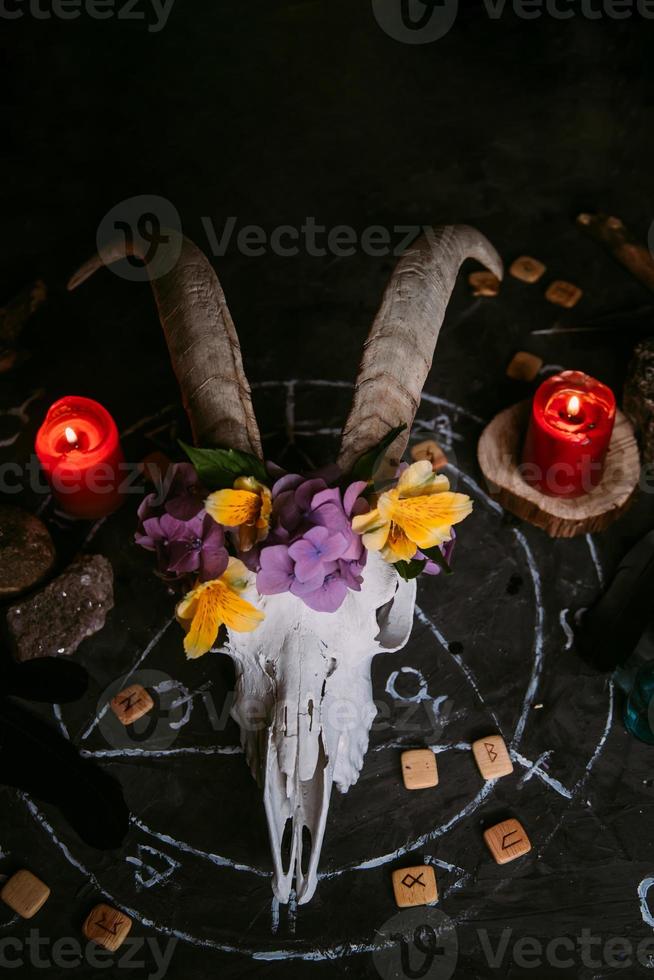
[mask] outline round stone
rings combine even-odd
[[[48,530],[39,519],[20,508],[6,505],[0,505],[0,597],[16,596],[28,590],[38,583],[53,567],[56,555],[55,549]]]

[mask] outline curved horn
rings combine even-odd
[[[204,255],[190,240],[175,232],[166,231],[166,245],[159,244],[153,261],[147,261],[134,245],[125,241],[114,241],[83,265],[69,280],[68,289],[73,290],[101,267],[132,255],[143,260],[147,269],[174,370],[180,386],[183,403],[191,424],[196,445],[204,447],[223,446],[262,456],[260,436],[251,401],[251,391],[244,372],[238,337],[221,287],[215,272]]]
[[[474,258],[501,279],[503,275],[503,265],[498,253],[481,233],[468,225],[434,227],[415,242],[399,262],[389,283],[367,339],[355,387],[352,407],[344,428],[338,462],[343,470],[348,471],[359,457],[379,443],[389,430],[404,423],[408,427],[387,449],[387,459],[394,467],[398,464],[405,449],[426,378],[430,369],[439,333],[460,266],[466,258]]]

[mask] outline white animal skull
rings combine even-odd
[[[375,713],[371,683],[371,659],[377,653],[398,650],[407,642],[412,626],[416,582],[407,583],[378,554],[369,553],[360,593],[350,591],[338,612],[330,614],[313,611],[293,594],[249,597],[265,612],[265,620],[252,634],[230,633],[228,651],[236,664],[237,688],[233,713],[241,728],[243,745],[250,768],[263,789],[274,864],[273,888],[279,900],[286,903],[294,886],[299,903],[308,903],[316,889],[318,866],[333,782],[345,793],[360,775]],[[377,472],[394,471],[402,456],[459,267],[465,258],[474,257],[501,279],[503,263],[482,234],[464,225],[431,229],[409,249],[396,268],[366,342],[350,414],[345,425],[338,462],[346,474],[361,455],[373,449],[390,429],[405,422],[408,429],[389,446]],[[259,433],[242,364],[237,335],[218,279],[203,255],[190,241],[170,232],[147,266],[171,357],[197,446],[225,446],[263,457]],[[112,244],[78,271],[69,284],[72,289],[99,267],[126,256],[126,242]],[[282,853],[285,830],[290,821],[290,856],[285,865]]]
[[[412,627],[416,582],[404,582],[391,566],[376,554],[369,554],[361,592],[350,591],[340,609],[334,614],[316,613],[291,593],[261,597],[253,590],[249,598],[265,612],[266,618],[253,633],[230,633],[227,651],[235,661],[237,680],[236,699],[232,714],[241,728],[241,739],[251,771],[263,789],[274,865],[273,889],[280,902],[286,903],[294,886],[299,904],[308,902],[316,890],[318,866],[333,781],[343,794],[359,779],[376,710],[373,700],[370,667],[375,653],[395,651],[405,645]],[[287,822],[291,821],[290,858],[284,867],[282,844]]]

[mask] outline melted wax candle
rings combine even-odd
[[[573,498],[590,492],[600,483],[615,420],[616,405],[613,393],[607,386],[583,373],[576,371],[565,371],[546,380],[537,390],[533,400],[530,422],[523,451],[521,472],[524,479],[545,494]]]

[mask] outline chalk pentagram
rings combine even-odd
[[[240,928],[233,926],[234,941],[226,939],[224,925],[212,936],[205,925],[198,931],[186,922],[162,922],[145,905],[147,898],[157,892],[157,872],[150,879],[143,876],[144,854],[154,855],[164,867],[162,879],[169,883],[186,862],[191,862],[193,872],[229,873],[232,888],[235,875],[259,878],[269,887],[267,869],[214,852],[210,841],[204,848],[152,826],[136,813],[132,815],[133,832],[141,837],[130,843],[125,865],[139,868],[137,880],[125,878],[106,884],[80,861],[32,801],[24,798],[29,811],[66,857],[107,898],[145,926],[197,946],[232,953],[242,953],[258,959],[300,958],[314,961],[372,951],[377,947],[369,936],[355,937],[326,950],[318,935],[316,946],[307,935],[302,941],[267,945],[263,940],[250,944],[239,939]],[[433,395],[423,394],[421,416],[416,421],[417,431],[436,433],[448,452],[450,478],[461,485],[501,529],[505,547],[516,551],[529,578],[534,610],[533,643],[519,711],[511,734],[503,731],[515,763],[524,770],[524,782],[535,777],[560,800],[571,801],[580,793],[602,750],[612,720],[613,698],[610,690],[606,721],[596,748],[578,780],[568,787],[547,770],[548,749],[534,761],[522,754],[521,747],[527,724],[535,705],[544,664],[545,615],[540,571],[524,528],[502,525],[503,510],[457,464],[457,451],[471,440],[459,431],[460,424],[475,432],[485,421],[462,408]],[[319,879],[326,884],[340,878],[365,874],[437,841],[473,815],[493,794],[494,782],[486,782],[467,803],[436,826],[432,826],[389,853],[371,855],[353,863],[323,868]],[[442,624],[427,610],[430,583],[422,584],[415,622],[429,639],[432,653],[458,673],[470,697],[470,709],[488,717],[501,733],[503,728],[495,710],[487,705],[474,670],[444,633]],[[279,389],[285,394],[285,434],[311,465],[309,442],[316,434],[328,438],[337,438],[340,426],[296,419],[296,396],[300,390],[346,390],[352,387],[347,382],[313,381],[266,382],[261,388]],[[149,766],[186,756],[225,757],[239,750],[228,746],[172,746],[160,750],[142,747],[130,759],[144,758]],[[161,625],[132,666],[132,672],[145,667],[156,669],[159,648],[171,622]],[[432,858],[432,862],[456,878],[441,896],[465,885],[472,872],[445,860]],[[135,423],[122,436],[128,439],[156,420],[164,426],[178,411],[171,405],[153,416]],[[441,691],[430,692],[430,686],[417,663],[406,668],[420,675],[421,700],[437,705],[446,697]],[[469,742],[443,739],[432,747],[438,752],[469,752]],[[123,750],[85,748],[85,754],[100,760],[120,760]],[[401,740],[372,745],[370,751],[382,753],[401,746]],[[279,925],[279,910],[273,900],[271,930],[274,935]],[[54,712],[64,734],[68,728],[59,706]],[[592,541],[588,539],[591,556],[599,574],[599,562]],[[412,640],[404,651],[405,659],[412,660]],[[94,527],[86,539],[91,540],[99,529]],[[297,913],[292,907],[289,920]]]

